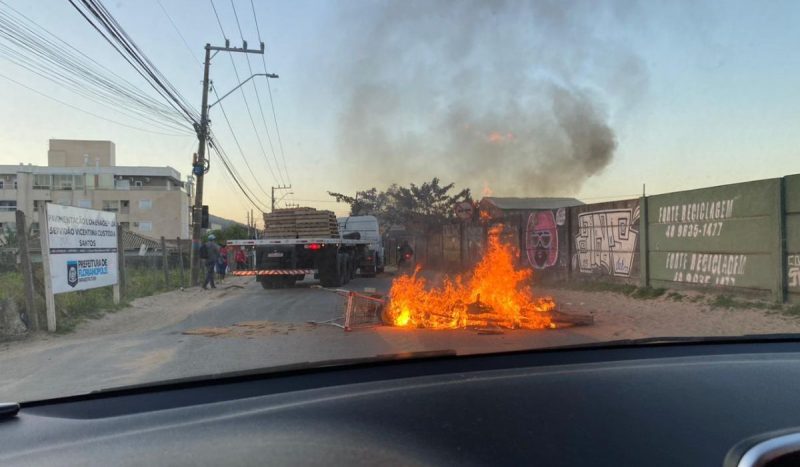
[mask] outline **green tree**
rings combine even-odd
[[[206,241],[209,234],[214,234],[218,243],[224,243],[230,240],[248,239],[249,238],[247,226],[239,224],[232,224],[224,228],[210,231],[204,236]]]
[[[472,201],[470,190],[466,188],[452,195],[455,184],[442,185],[440,179],[434,178],[429,182],[425,182],[420,185],[412,184],[406,187],[393,184],[384,191],[379,191],[374,187],[367,190],[357,192],[355,197],[339,193],[328,192],[336,201],[345,203],[350,205],[350,215],[373,215],[377,217],[383,232],[395,225],[403,225],[409,228],[426,231],[453,220],[455,216],[454,207],[457,203],[465,201]]]

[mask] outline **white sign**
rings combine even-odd
[[[117,222],[115,213],[53,204],[47,203],[46,208],[46,220],[49,273],[54,294],[76,291],[118,284],[117,243]]]

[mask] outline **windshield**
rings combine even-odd
[[[464,355],[632,340],[800,333],[800,186],[797,130],[798,4],[794,2],[363,1],[161,0],[138,2],[0,0],[0,140],[0,401],[27,401],[230,372],[437,353]]]

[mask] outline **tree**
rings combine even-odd
[[[247,227],[243,225],[234,223],[224,228],[211,231],[207,234],[214,234],[218,243],[224,243],[229,240],[248,239],[249,235]]]
[[[434,178],[429,182],[425,182],[418,186],[412,183],[407,188],[394,184],[388,187],[386,191],[379,191],[374,187],[364,191],[358,191],[354,197],[339,193],[327,192],[339,202],[350,204],[350,215],[373,215],[377,217],[383,231],[387,230],[396,225],[401,225],[418,230],[428,231],[433,228],[449,222],[455,218],[454,206],[458,203],[465,201],[472,201],[470,190],[466,188],[455,194],[449,194],[456,184],[452,183],[443,186],[438,178]]]

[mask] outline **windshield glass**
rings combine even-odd
[[[797,2],[362,1],[160,0],[137,2],[0,0],[0,139],[4,142],[0,160],[0,401],[28,401],[131,385],[292,365],[442,352],[461,355],[600,343],[629,339],[800,333],[800,184],[797,130]]]

